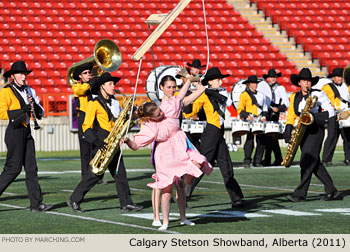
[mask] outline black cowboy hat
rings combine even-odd
[[[331,74],[328,75],[327,78],[331,78],[335,76],[338,76],[343,77],[343,74],[344,68],[334,68]]]
[[[242,83],[242,84],[255,83],[259,83],[258,79],[256,75],[252,75],[248,77],[248,79],[243,82]]]
[[[280,73],[282,72],[276,73],[275,69],[269,69],[267,74],[263,74],[263,78],[266,79],[269,77],[277,77],[275,78],[281,77],[282,74]]]
[[[192,64],[188,63],[186,63],[188,66],[193,67],[200,69],[204,67],[206,67],[206,65],[203,65],[202,67],[200,60],[198,59],[194,59],[192,62]]]
[[[83,72],[83,71],[88,70],[92,71],[92,69],[94,65],[93,63],[87,63],[82,65],[81,65],[75,68],[73,75],[73,79],[79,81],[80,79],[79,75]]]
[[[310,80],[312,84],[310,85],[312,86],[318,83],[319,79],[319,77],[318,76],[314,77],[312,77],[312,74],[309,68],[302,68],[298,75],[296,74],[292,74],[290,77],[292,84],[296,85],[296,86],[300,87],[299,82],[301,79],[305,79]]]
[[[106,82],[111,81],[115,82],[114,83],[114,84],[118,82],[121,78],[119,77],[115,77],[111,76],[109,72],[105,72],[107,73],[104,73],[100,76],[96,78],[94,78],[93,83],[91,87],[91,93],[97,95],[99,90],[100,86]]]
[[[32,72],[32,70],[28,70],[24,61],[16,61],[11,65],[11,69],[4,73],[3,76],[5,77],[9,77],[14,74],[19,73],[24,73],[28,74]]]
[[[229,74],[227,74],[223,75],[217,67],[212,67],[214,68],[209,69],[205,75],[204,79],[202,81],[202,85],[208,85],[208,81],[216,79],[222,79],[227,77],[231,75]]]

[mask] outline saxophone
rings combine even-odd
[[[122,110],[118,116],[112,129],[109,134],[104,140],[106,144],[104,148],[99,149],[92,160],[89,163],[91,167],[92,173],[98,175],[102,175],[108,167],[113,158],[120,147],[120,141],[125,135],[128,129],[128,125],[130,128],[134,125],[133,121],[129,122],[131,117],[131,114],[128,118],[129,110],[130,112],[133,104],[133,96],[124,98],[122,105]]]
[[[303,137],[307,126],[313,123],[314,119],[312,115],[309,111],[313,108],[314,108],[317,102],[318,98],[315,96],[309,96],[306,101],[306,104],[304,109],[300,116],[298,123],[292,135],[291,140],[289,144],[283,160],[281,164],[281,165],[286,167],[286,168],[290,167]]]

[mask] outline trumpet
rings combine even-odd
[[[79,62],[75,63],[69,67],[67,74],[67,79],[69,84],[72,86],[77,82],[73,78],[73,74],[75,69],[80,66],[84,64],[92,63],[97,66],[97,76],[101,75],[104,71],[107,72],[111,72],[115,71],[120,67],[122,60],[121,52],[119,48],[113,41],[107,39],[103,39],[96,43],[94,50],[94,54],[91,56]]]
[[[33,111],[32,114],[34,125],[34,130],[39,130],[41,128],[38,123],[37,121],[37,117],[36,116],[35,111]],[[24,79],[24,83],[25,91],[27,95],[28,101],[30,96],[33,98],[33,95],[30,88],[26,85],[25,81]],[[34,107],[34,100],[31,105],[33,105],[33,109]]]

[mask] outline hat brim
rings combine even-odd
[[[200,69],[206,67],[206,65],[196,66],[198,65],[193,65],[190,63],[186,63],[188,66],[198,68]]]
[[[95,95],[97,95],[99,90],[100,86],[106,82],[111,81],[115,82],[113,83],[115,84],[121,80],[121,78],[119,77],[113,77],[107,80],[100,81],[97,79],[96,78],[94,82],[93,80],[93,83],[91,87],[91,93]]]
[[[298,76],[300,75],[292,74],[290,77],[292,84],[294,84],[296,86],[300,87],[299,82],[301,79],[305,79],[305,78]],[[317,77],[312,77],[311,80],[311,86],[313,86],[317,84],[319,80],[319,76],[315,76]]]
[[[24,73],[28,74],[32,72],[32,70],[22,71],[14,70],[10,70],[6,72],[2,75],[7,78],[14,74],[19,73]]]
[[[337,75],[330,74],[326,77],[328,78],[332,78],[336,76],[342,77],[344,76],[339,75],[335,74]]]
[[[271,76],[267,74],[263,74],[263,78],[266,79],[269,77],[275,77],[276,78],[281,77],[282,73],[280,72],[281,73],[277,73],[276,76]]]
[[[260,81],[259,80],[255,81],[257,82],[250,80],[246,79],[248,80],[243,81],[242,84],[254,83],[258,84]]]
[[[93,71],[92,70],[94,66],[94,64],[92,63],[87,63],[89,64],[85,64],[87,65],[79,69],[76,69],[80,67],[78,67],[76,68],[73,73],[73,79],[77,81],[81,80],[80,79],[79,75],[84,71],[87,70]],[[76,70],[81,70],[79,71]]]
[[[231,75],[230,74],[227,74],[223,75],[214,77],[208,78],[205,77],[201,82],[203,86],[204,86],[208,85],[208,81],[215,79],[222,79],[227,77]]]

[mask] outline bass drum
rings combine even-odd
[[[146,93],[150,100],[154,101],[159,105],[161,100],[164,95],[163,91],[159,89],[159,85],[161,80],[164,76],[169,75],[173,76],[176,80],[177,87],[178,86],[182,85],[182,80],[180,79],[176,79],[175,77],[177,73],[181,68],[180,66],[172,66],[167,65],[163,66],[160,66],[152,70],[148,76],[146,82]]]
[[[247,85],[242,83],[246,80],[244,79],[242,79],[237,82],[234,85],[231,92],[231,97],[233,104],[233,105],[237,112],[237,109],[239,104],[239,100],[241,93],[245,91]],[[269,108],[272,98],[272,92],[270,87],[268,83],[264,80],[260,78],[259,79],[258,78],[259,82],[257,89],[258,91],[263,93],[266,97],[266,101]]]
[[[261,81],[258,84],[257,91],[258,91],[262,93],[266,96],[266,99],[267,107],[271,107],[270,106],[272,99],[272,92],[269,84],[263,79],[257,79]]]
[[[317,89],[321,90],[323,86],[327,84],[332,83],[332,79],[330,78],[323,77],[325,78],[320,78],[318,82],[311,88],[313,89]]]

